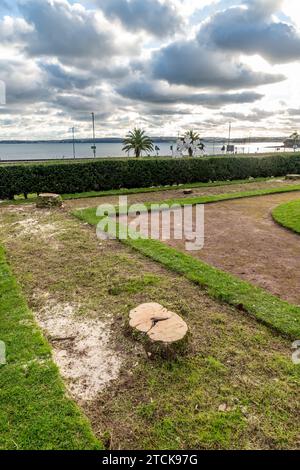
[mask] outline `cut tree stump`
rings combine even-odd
[[[180,316],[173,312],[169,311],[158,303],[148,303],[141,305],[130,311],[129,318],[129,326],[134,335],[139,337],[142,341],[149,356],[156,354],[166,357],[170,357],[185,352],[187,341],[188,326]]]
[[[43,193],[45,194],[40,194],[37,199],[36,207],[39,208],[51,208],[62,207],[63,203],[63,201],[60,195],[56,194],[48,193]]]
[[[288,174],[287,176],[286,174],[286,179],[289,180],[300,180],[300,174]]]

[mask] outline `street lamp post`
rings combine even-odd
[[[229,122],[229,129],[228,142],[228,146],[232,145],[231,144],[231,128],[232,124],[233,123]]]
[[[93,112],[91,113],[92,117],[93,134],[93,146],[91,148],[93,151],[93,155],[95,159],[96,157],[96,151],[95,134],[95,113]]]
[[[73,150],[73,157],[75,160],[76,156],[75,143],[75,127],[73,127],[69,130],[72,132]]]

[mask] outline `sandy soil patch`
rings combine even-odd
[[[16,229],[15,236],[21,237],[36,236],[46,239],[48,239],[60,234],[65,231],[62,226],[56,222],[50,223],[46,223],[36,218],[27,218],[20,221],[15,222]]]
[[[35,313],[37,321],[47,336],[53,348],[53,357],[60,370],[61,374],[65,379],[71,395],[78,400],[94,400],[98,393],[103,390],[108,383],[117,378],[122,362],[120,355],[111,348],[110,323],[96,319],[80,317],[77,313],[78,306],[70,303],[60,303],[50,298],[41,310]]]

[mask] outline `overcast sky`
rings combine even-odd
[[[235,137],[253,135],[286,135],[300,128],[300,27],[299,0],[78,0],[0,0],[0,79],[7,84],[7,105],[0,107],[0,139],[12,139],[67,138],[73,124],[77,129],[77,135],[88,137],[91,133],[91,112],[95,111],[97,122],[97,137],[122,136],[133,126],[142,126],[151,135],[173,136],[189,128],[197,129],[204,136],[225,135],[231,119]]]

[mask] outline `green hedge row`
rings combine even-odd
[[[116,189],[123,188],[135,188],[201,182],[243,179],[254,177],[282,176],[288,173],[300,173],[300,154],[280,155],[266,157],[229,157],[181,159],[107,159],[78,163],[73,162],[62,164],[55,163],[51,164],[8,165],[0,167],[0,199],[12,198],[16,195],[33,193],[52,192],[63,194]]]

